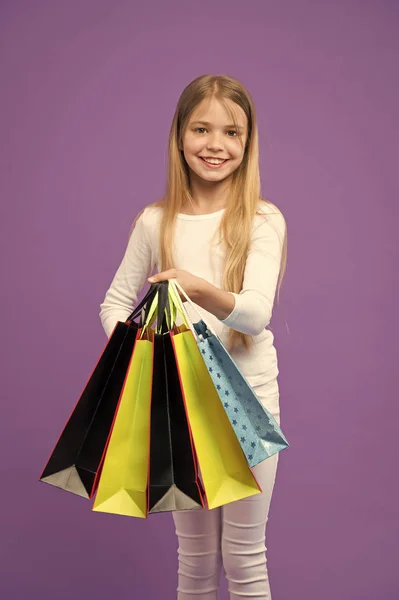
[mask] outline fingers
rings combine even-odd
[[[166,280],[172,279],[176,279],[178,275],[177,269],[169,269],[169,270],[162,272],[148,278],[148,282],[150,283],[154,283]]]

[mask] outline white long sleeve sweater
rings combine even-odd
[[[211,313],[196,305],[201,313],[225,344],[229,327],[254,336],[254,345],[249,351],[244,348],[230,351],[232,356],[251,385],[262,385],[278,376],[277,359],[273,333],[265,328],[271,319],[277,284],[285,229],[285,220],[276,207],[261,200],[258,205],[267,218],[258,215],[254,218],[250,248],[246,264],[243,285],[240,293],[229,292],[235,297],[235,305],[231,313],[223,320],[219,320]],[[139,293],[155,268],[160,271],[159,229],[162,208],[147,206],[136,222],[124,255],[101,305],[100,317],[104,330],[109,338],[117,321],[125,321],[134,308]],[[217,287],[222,288],[223,248],[215,242],[211,247],[211,240],[220,222],[224,209],[213,213],[201,215],[177,214],[174,246],[175,268],[186,270],[208,281]],[[186,302],[185,307],[193,322],[198,321],[198,316]]]

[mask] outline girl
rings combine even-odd
[[[123,321],[129,316],[144,283],[174,278],[202,312],[229,351],[262,403],[280,423],[278,369],[273,333],[265,327],[270,323],[276,291],[280,287],[286,264],[286,226],[284,216],[272,203],[260,197],[260,181],[258,159],[258,135],[255,108],[249,93],[241,83],[231,77],[204,75],[193,80],[181,94],[170,129],[168,177],[165,196],[159,201],[144,208],[136,217],[125,254],[101,305],[100,319],[108,337],[118,320]],[[220,573],[222,565],[228,581],[231,600],[271,598],[266,562],[265,530],[278,462],[278,453],[252,468],[263,493],[212,510],[174,511],[173,516],[179,544],[178,600],[216,600]],[[195,322],[199,319],[196,314],[189,305],[186,311]],[[149,279],[155,266],[159,272]]]

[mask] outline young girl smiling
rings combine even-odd
[[[194,303],[201,309],[263,404],[280,424],[280,412],[277,359],[273,333],[267,327],[270,322],[277,289],[281,286],[286,264],[286,222],[281,212],[274,204],[260,197],[258,138],[255,106],[249,93],[239,81],[227,76],[204,75],[193,80],[182,92],[174,116],[169,137],[169,157],[166,193],[160,201],[147,205],[136,218],[124,256],[101,305],[100,319],[108,337],[118,320],[125,321],[131,312],[144,283],[175,279]],[[246,598],[271,599],[266,557],[265,532],[278,462],[278,452],[252,469],[263,493],[212,510],[174,511],[173,516],[179,543],[178,600],[216,600],[222,566],[229,584],[230,600],[242,600]],[[187,312],[194,321],[198,320],[196,314],[187,303]],[[155,267],[158,273],[149,278]]]

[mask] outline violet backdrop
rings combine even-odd
[[[1,305],[2,327],[0,595],[4,600],[175,599],[177,546],[171,514],[153,515],[146,521],[91,512],[89,502],[37,481],[41,471],[107,339],[99,321],[99,306],[125,250],[129,229],[138,210],[164,193],[169,128],[180,92],[193,79],[203,73],[228,74],[241,80],[252,94],[258,111],[262,194],[281,207],[288,224],[288,269],[272,322],[279,359],[282,427],[292,446],[281,454],[267,532],[268,564],[274,600],[396,600],[399,596],[397,425],[399,419],[397,349],[398,266],[398,188],[397,183],[399,3],[394,1],[318,1],[314,0],[187,2],[84,0],[3,0],[0,7],[1,155]],[[220,600],[228,598],[224,581]]]

